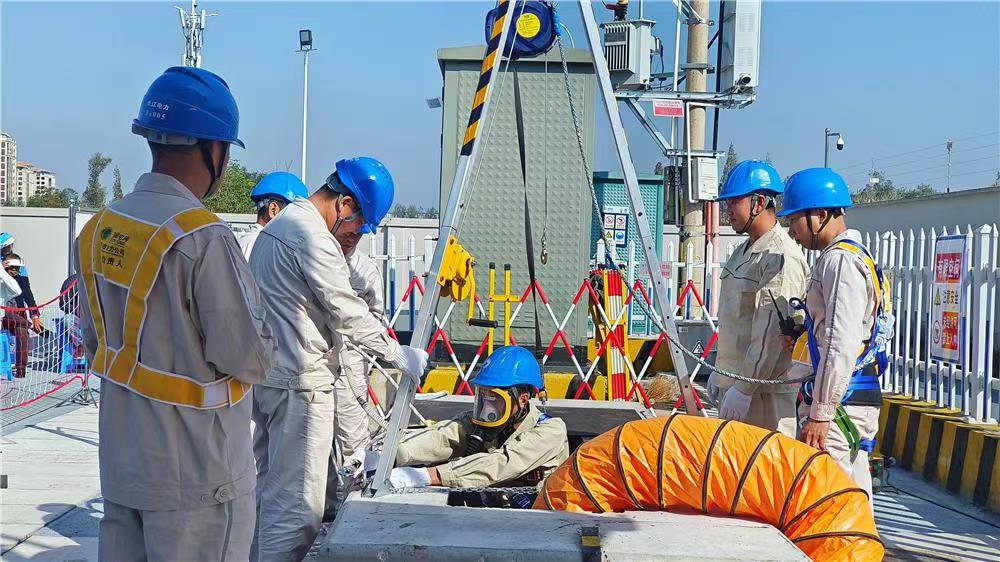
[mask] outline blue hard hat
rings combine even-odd
[[[375,233],[379,224],[391,208],[394,198],[394,182],[389,170],[378,160],[367,156],[339,160],[336,164],[336,176],[359,204],[366,224],[360,230],[364,233]],[[334,174],[327,179],[327,185],[336,190],[334,186]]]
[[[764,161],[758,160],[745,160],[740,162],[729,171],[724,184],[717,198],[721,201],[741,197],[755,193],[766,193],[774,195],[783,193],[785,189],[780,175],[772,165]]]
[[[268,173],[259,181],[250,193],[250,198],[255,202],[259,202],[274,199],[280,199],[290,203],[297,197],[308,197],[308,191],[306,186],[298,177],[291,173],[282,171]]]
[[[853,206],[848,186],[842,177],[830,168],[809,168],[796,173],[789,178],[782,202],[782,209],[777,214],[780,218],[799,212],[814,209],[825,209],[848,208]]]
[[[238,137],[239,113],[236,102],[226,82],[214,73],[196,67],[170,67],[152,83],[143,98],[138,116],[133,122],[132,131],[153,142],[164,144],[194,144],[198,140],[211,140],[227,142],[245,148],[244,144]]]
[[[0,249],[13,245],[15,241],[14,236],[7,232],[0,232]]]
[[[544,383],[540,366],[533,354],[525,348],[516,346],[505,346],[497,349],[487,358],[477,376],[471,380],[471,383],[478,386],[494,388],[508,388],[520,385],[529,385],[540,390],[544,388]]]

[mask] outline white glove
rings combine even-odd
[[[723,398],[719,411],[719,418],[724,419],[738,421],[742,421],[746,419],[752,399],[752,395],[744,394],[734,386],[728,389]]]
[[[709,377],[707,384],[707,390],[708,394],[712,401],[719,401],[718,392],[719,389],[716,382],[718,376],[716,372],[712,372]]]
[[[398,467],[391,470],[389,481],[392,486],[397,489],[406,488],[422,488],[428,486],[431,482],[429,472],[427,468],[404,467]]]
[[[416,386],[420,384],[420,380],[426,369],[428,361],[428,352],[410,346],[404,345],[400,347],[400,354],[393,364],[398,368],[406,375],[410,377]]]
[[[356,480],[361,475],[375,470],[380,456],[377,452],[365,449],[353,452],[349,457],[344,459],[344,468],[350,472]]]

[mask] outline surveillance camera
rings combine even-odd
[[[749,75],[744,74],[739,77],[738,81],[738,85],[742,86],[746,86],[750,84],[752,79]]]
[[[838,137],[837,141],[836,142],[836,146],[837,150],[843,150],[845,145],[844,141],[842,137]]]

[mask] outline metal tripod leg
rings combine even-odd
[[[655,294],[655,304],[658,308],[664,331],[669,340],[673,363],[686,411],[693,415],[705,415],[697,403],[684,356],[672,342],[680,341],[667,297],[666,284],[660,270],[654,239],[647,220],[643,201],[610,77],[599,34],[599,28],[594,17],[590,0],[579,0],[582,18],[585,26],[604,107],[610,123],[619,160],[623,173],[635,224],[639,232],[646,262],[648,274]]]
[[[480,79],[449,197],[448,206],[443,215],[436,248],[428,274],[427,289],[423,297],[411,341],[411,345],[418,348],[426,348],[434,329],[434,319],[440,295],[436,285],[449,237],[458,233],[464,202],[469,199],[474,188],[469,182],[478,151],[477,135],[482,130],[493,96],[495,79],[500,74],[494,70],[501,61],[502,48],[506,43],[516,0],[498,0],[499,11],[482,64]],[[389,426],[375,475],[367,491],[368,495],[380,496],[392,491],[388,476],[395,464],[395,459],[402,432],[408,425],[412,400],[416,389],[412,379],[404,376],[400,382],[393,405]]]

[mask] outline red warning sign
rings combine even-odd
[[[652,102],[654,116],[665,117],[684,117],[684,108],[682,100],[668,99],[656,99]]]

